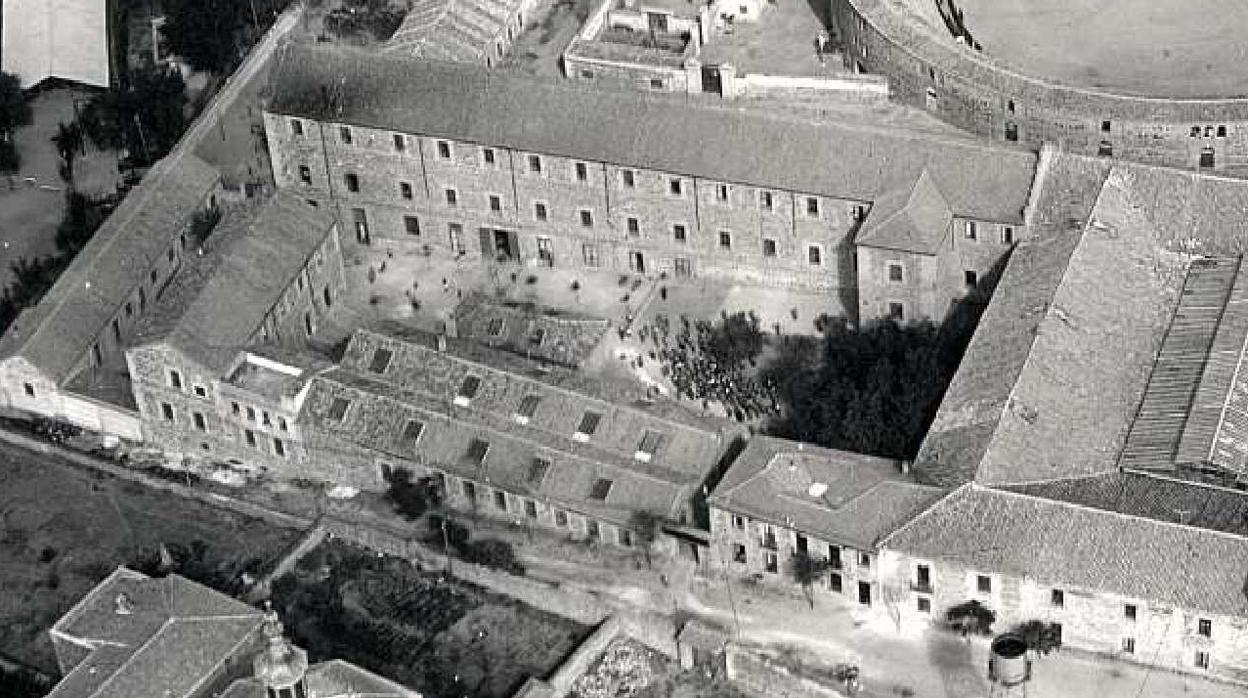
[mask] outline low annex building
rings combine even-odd
[[[492,67],[505,58],[518,35],[524,31],[526,17],[531,17],[536,4],[535,0],[416,0],[408,3],[407,13],[398,29],[385,45],[385,50],[426,60],[463,61]]]
[[[712,101],[626,91],[599,90],[483,70],[471,65],[414,61],[341,47],[289,45],[277,59],[265,120],[278,188],[334,206],[359,240],[407,241],[473,257],[531,265],[611,269],[680,278],[701,277],[828,291],[828,314],[853,314],[857,308],[839,297],[865,295],[871,315],[942,320],[951,302],[965,294],[968,270],[980,277],[1009,251],[1023,225],[1036,156],[956,138],[832,124],[724,108]],[[872,226],[876,202],[915,191],[939,193],[947,208],[923,224],[934,240],[921,252],[890,246],[861,257],[855,252],[874,243],[855,239],[862,226]],[[916,270],[911,275],[890,276],[890,262]],[[911,208],[910,216],[927,215],[929,208]],[[948,267],[957,273],[939,275],[933,270]],[[865,261],[879,269],[855,269]]]

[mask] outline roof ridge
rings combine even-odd
[[[886,548],[892,539],[934,511],[939,507],[944,506],[955,497],[964,498],[969,489],[974,486],[974,482],[967,482],[946,493],[907,521],[904,522],[877,542],[877,547]]]

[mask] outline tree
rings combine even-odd
[[[100,203],[70,189],[66,194],[66,208],[61,222],[58,226],[55,240],[58,251],[70,259],[85,246],[107,217],[106,213]]]
[[[991,627],[996,619],[996,613],[975,599],[952,607],[947,610],[945,619],[949,627],[959,632],[964,636],[972,633],[983,635],[991,634]]]
[[[221,74],[230,71],[239,53],[237,34],[244,24],[247,10],[245,0],[165,0],[166,21],[162,31],[171,52],[187,61],[195,69]]]
[[[1033,651],[1040,655],[1047,655],[1061,647],[1061,638],[1060,629],[1053,623],[1048,623],[1038,620],[1030,620],[1014,628],[1012,632],[1022,637],[1029,650]]]
[[[825,558],[817,558],[810,556],[808,552],[803,550],[797,550],[787,563],[790,576],[801,586],[811,608],[814,609],[813,585],[823,578],[830,566],[830,561]]]
[[[20,80],[16,75],[0,71],[0,140],[6,140],[17,127],[26,125],[31,122],[32,114],[30,106],[20,86]]]
[[[393,470],[388,479],[389,487],[386,493],[386,497],[402,517],[411,520],[418,519],[432,507],[437,506],[441,500],[437,485],[432,476],[414,480],[410,470],[400,467]]]
[[[648,568],[652,568],[652,557],[654,545],[657,541],[662,531],[662,518],[648,511],[638,510],[631,514],[628,523],[628,528],[633,531],[637,542],[642,549]]]
[[[514,574],[524,574],[524,568],[516,559],[513,546],[506,541],[495,539],[485,539],[464,544],[461,548],[462,556],[466,561],[501,570]]]
[[[740,312],[725,318],[713,330],[708,340],[708,352],[721,364],[735,366],[747,361],[753,361],[762,350],[764,343],[757,316]]]

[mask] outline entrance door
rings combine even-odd
[[[1204,147],[1200,153],[1199,164],[1199,168],[1215,168],[1215,150],[1211,147]]]
[[[630,252],[629,259],[630,270],[640,274],[645,274],[645,266],[644,257],[641,252]]]
[[[722,94],[722,87],[720,73],[717,66],[703,66],[702,71],[702,88],[704,92]]]
[[[858,602],[863,605],[867,606],[871,606],[871,585],[867,582],[858,582]]]
[[[450,223],[448,227],[449,244],[453,254],[462,255],[465,251],[463,241],[463,229],[461,224],[455,223]]]
[[[549,267],[554,267],[553,254],[553,249],[551,239],[545,236],[539,236],[537,239],[537,245],[539,264]]]

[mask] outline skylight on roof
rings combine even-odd
[[[481,385],[481,380],[478,376],[472,375],[464,376],[454,399],[454,404],[458,406],[467,406],[470,402],[477,394]]]
[[[648,463],[652,459],[663,439],[663,433],[652,430],[646,430],[640,443],[634,455],[635,460]]]
[[[601,421],[603,415],[601,413],[592,411],[586,411],[582,417],[573,436],[576,441],[588,441],[590,436],[595,433]]]
[[[327,413],[328,418],[340,422],[344,420],[345,415],[351,404],[350,400],[343,398],[334,398]]]
[[[387,370],[392,358],[392,352],[386,349],[379,349],[375,350],[369,365],[369,371],[376,373],[383,373]]]
[[[527,424],[534,415],[542,397],[533,393],[525,396],[520,402],[514,415],[514,421],[520,424]]]
[[[478,466],[483,464],[490,447],[490,443],[478,438],[473,438],[470,442],[465,455],[466,459]]]
[[[609,494],[613,486],[613,481],[606,478],[599,478],[594,482],[588,498],[599,501],[605,501]]]

